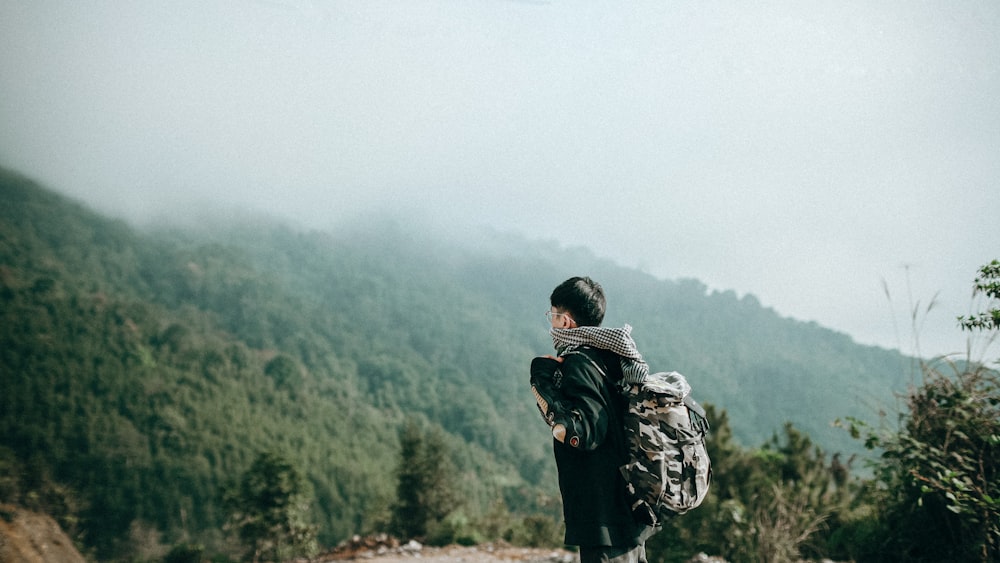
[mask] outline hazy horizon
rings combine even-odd
[[[781,314],[847,333],[859,342],[911,351],[911,307],[937,303],[921,322],[921,353],[963,353],[966,341],[954,318],[970,311],[972,282],[980,266],[1000,256],[994,233],[1000,206],[1000,4],[993,2],[774,2],[746,5],[645,2],[633,4],[508,1],[456,2],[317,2],[276,0],[251,2],[148,1],[139,3],[44,1],[0,4],[0,164],[108,213],[140,222],[160,214],[203,208],[262,211],[317,229],[381,213],[412,214],[459,230],[485,227],[581,247],[665,279],[695,278],[716,289],[752,295]]]

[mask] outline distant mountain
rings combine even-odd
[[[759,445],[790,420],[828,452],[861,450],[832,420],[848,416],[871,420],[907,383],[909,361],[895,352],[858,345],[841,333],[779,316],[752,297],[710,291],[697,280],[663,280],[594,256],[591,252],[494,232],[449,239],[417,225],[389,222],[325,232],[298,229],[273,219],[201,222],[199,227],[139,228],[104,217],[13,172],[0,172],[0,459],[74,490],[93,549],[109,551],[136,526],[159,530],[170,540],[219,529],[224,515],[218,489],[247,469],[257,451],[277,451],[305,469],[314,492],[321,541],[329,545],[384,518],[394,495],[398,427],[410,416],[445,429],[471,512],[484,511],[500,498],[513,512],[558,511],[548,435],[527,389],[527,364],[533,356],[552,352],[544,314],[550,289],[571,275],[589,275],[603,283],[610,302],[606,325],[632,324],[636,341],[654,370],[678,370],[690,376],[698,399],[727,412],[735,435],[746,447]]]

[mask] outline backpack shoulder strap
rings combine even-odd
[[[623,375],[621,363],[617,354],[609,350],[600,349],[589,346],[579,346],[567,352],[566,354],[577,354],[585,356],[604,377],[616,388],[620,389],[620,385]]]
[[[706,412],[704,408],[691,397],[691,394],[689,394],[684,397],[683,402],[688,408],[703,418],[707,417],[706,416]]]
[[[688,409],[692,425],[697,430],[703,433],[708,433],[710,426],[707,419],[707,415],[705,409],[691,397],[690,393],[683,398],[683,403]]]

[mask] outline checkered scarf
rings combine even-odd
[[[619,355],[623,374],[622,384],[630,385],[644,381],[648,375],[649,369],[638,350],[636,345],[631,336],[632,327],[626,323],[623,328],[611,328],[587,326],[568,329],[551,328],[550,332],[555,348],[560,355],[572,348],[583,345],[609,350]]]

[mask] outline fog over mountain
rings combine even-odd
[[[711,452],[721,479],[739,480],[752,462],[722,461],[740,445],[779,448],[781,434],[823,462],[838,453],[846,460],[872,455],[835,420],[894,421],[900,393],[916,380],[915,362],[893,351],[853,343],[847,336],[816,325],[783,318],[751,297],[710,291],[697,280],[665,281],[577,249],[495,233],[459,244],[385,220],[334,232],[305,231],[258,217],[202,223],[201,228],[138,228],[104,216],[19,175],[0,169],[0,402],[0,467],[5,467],[3,498],[42,499],[62,524],[79,514],[82,535],[99,560],[109,560],[138,526],[163,531],[167,543],[217,534],[227,510],[219,493],[262,452],[276,452],[306,473],[313,488],[311,515],[326,546],[382,525],[396,495],[394,468],[403,447],[398,432],[409,418],[445,433],[468,518],[487,513],[500,500],[513,514],[559,514],[551,434],[539,415],[527,382],[530,358],[553,351],[542,304],[552,285],[582,268],[601,279],[611,302],[606,325],[634,324],[633,337],[651,368],[686,373],[713,426]],[[50,485],[81,500],[62,504],[60,495],[36,493]]]
[[[596,3],[491,1],[467,2],[150,1],[123,3],[42,0],[0,3],[0,162],[100,209],[138,221],[211,207],[271,212],[319,229],[385,213],[426,218],[465,237],[485,226],[581,247],[668,279],[697,278],[712,288],[753,295],[782,314],[849,333],[858,342],[913,351],[910,309],[937,303],[919,322],[922,355],[962,352],[966,341],[953,319],[971,310],[971,282],[979,266],[1000,255],[995,233],[1000,200],[1000,4],[993,2],[778,2],[714,6],[676,2]]]

